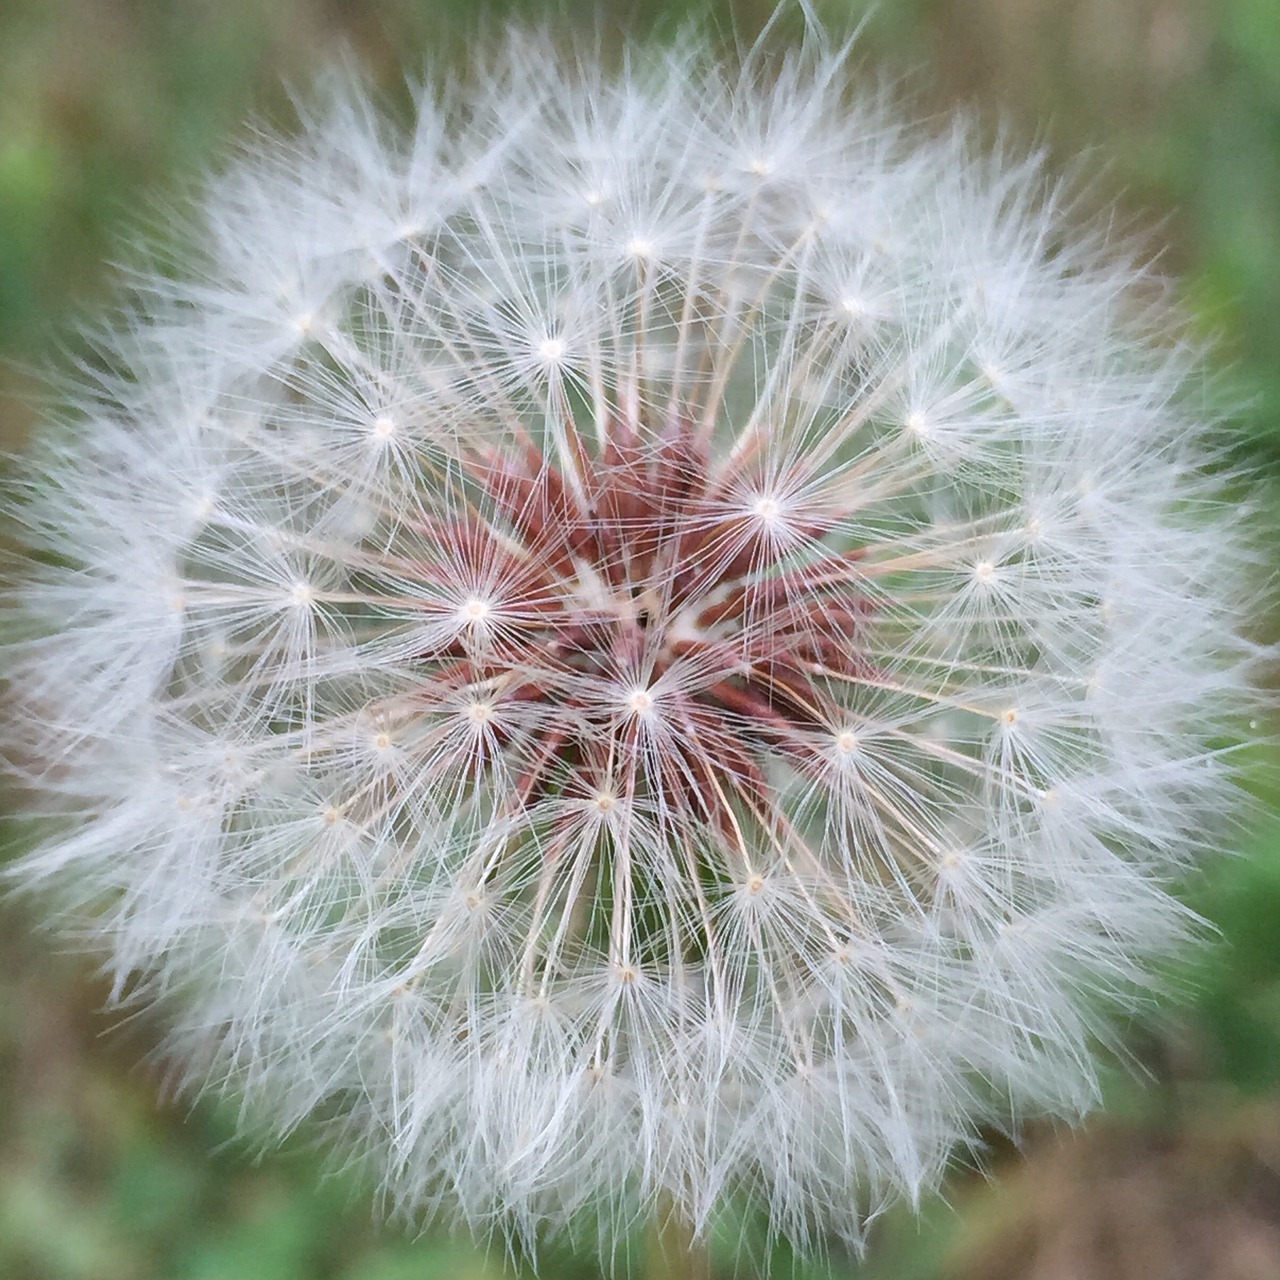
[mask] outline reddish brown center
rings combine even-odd
[[[861,553],[830,546],[838,517],[809,503],[779,499],[740,462],[713,466],[706,446],[690,423],[677,420],[652,444],[618,423],[594,454],[570,434],[558,465],[530,439],[518,455],[472,456],[465,465],[473,497],[456,517],[435,520],[432,530],[462,575],[498,585],[497,608],[478,596],[461,602],[457,635],[423,658],[438,664],[436,678],[457,691],[481,691],[489,705],[537,728],[521,753],[522,769],[513,799],[523,803],[584,777],[607,789],[621,774],[646,774],[649,788],[677,795],[705,819],[724,826],[732,803],[766,816],[765,756],[776,751],[803,762],[844,726],[832,689],[869,669],[855,641],[869,609],[854,566]],[[639,725],[649,714],[660,718],[664,749],[633,767],[646,732]]]

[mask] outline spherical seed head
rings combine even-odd
[[[955,1142],[1011,1112],[1079,1113],[1096,1095],[1085,1045],[1102,1033],[1098,1002],[1131,1003],[1187,921],[1162,884],[1189,859],[1228,791],[1222,761],[1203,744],[1247,694],[1231,618],[1243,559],[1200,463],[1199,426],[1177,406],[1191,369],[1130,269],[1094,235],[1071,232],[1033,163],[984,162],[963,134],[921,139],[851,93],[845,65],[820,42],[782,61],[772,89],[755,53],[736,74],[689,53],[638,59],[616,77],[524,34],[491,79],[422,96],[415,128],[398,136],[350,88],[305,129],[209,182],[202,218],[206,260],[141,286],[117,348],[122,373],[83,392],[77,441],[36,466],[23,521],[42,558],[21,598],[36,638],[15,647],[10,757],[65,807],[66,825],[20,864],[19,877],[58,885],[130,999],[165,998],[192,1085],[239,1091],[281,1132],[324,1113],[340,1151],[363,1151],[406,1211],[446,1209],[521,1233],[602,1206],[623,1221],[668,1197],[701,1229],[734,1192],[763,1194],[775,1229],[804,1245],[817,1225],[858,1239],[864,1209],[936,1182]]]

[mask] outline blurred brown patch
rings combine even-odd
[[[951,1280],[1276,1280],[1280,1275],[1280,1102],[1241,1106],[1238,1099],[1214,1095],[1201,1098],[1180,1124],[1168,1128],[1117,1119],[1097,1123],[1086,1133],[1047,1139],[1023,1161],[1004,1170],[997,1189],[979,1188],[955,1203],[962,1230],[942,1272]]]

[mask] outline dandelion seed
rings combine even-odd
[[[638,716],[644,716],[654,708],[654,698],[648,690],[642,689],[633,690],[627,697],[625,704],[628,710]]]
[[[8,759],[64,821],[12,874],[55,890],[131,1001],[163,1000],[191,1089],[228,1090],[277,1134],[323,1115],[338,1153],[363,1155],[406,1215],[445,1213],[524,1237],[602,1213],[605,1238],[663,1205],[696,1236],[739,1194],[760,1196],[775,1231],[805,1248],[827,1229],[859,1243],[868,1213],[937,1183],[956,1144],[1013,1114],[1078,1115],[1097,1095],[1088,1046],[1150,989],[1152,968],[1193,930],[1167,886],[1212,840],[1232,791],[1227,761],[1207,746],[1249,712],[1248,648],[1233,628],[1247,594],[1239,515],[1207,468],[1192,359],[1143,272],[1095,231],[1071,229],[1062,192],[1029,160],[985,160],[964,130],[922,137],[855,93],[845,56],[814,32],[767,75],[763,45],[733,71],[695,52],[635,56],[616,74],[524,32],[473,83],[424,93],[409,133],[377,121],[358,85],[337,91],[296,142],[274,142],[208,182],[199,220],[202,260],[140,284],[109,374],[79,395],[79,427],[32,464],[16,503],[34,562],[16,601],[33,637],[12,644]]]
[[[474,626],[484,623],[490,616],[492,612],[491,606],[487,602],[475,597],[466,600],[459,610],[459,619],[465,626]]]

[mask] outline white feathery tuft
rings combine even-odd
[[[1199,370],[1151,274],[1096,232],[1072,227],[1070,199],[1033,158],[984,157],[966,128],[923,134],[859,91],[846,49],[816,36],[766,73],[758,49],[734,72],[698,52],[638,54],[616,73],[523,31],[470,82],[424,86],[409,130],[384,120],[358,83],[332,89],[293,139],[259,139],[207,185],[197,219],[202,260],[139,280],[102,374],[28,471],[15,505],[34,560],[18,598],[28,631],[11,645],[8,759],[58,822],[14,874],[59,893],[64,927],[104,952],[120,1002],[164,1002],[190,1087],[235,1092],[277,1134],[319,1117],[341,1153],[367,1158],[399,1207],[526,1235],[598,1210],[619,1228],[666,1202],[704,1232],[731,1195],[763,1196],[775,1231],[810,1247],[829,1229],[857,1243],[869,1212],[930,1187],[978,1125],[1039,1112],[1076,1117],[1098,1097],[1092,1050],[1115,1012],[1150,999],[1153,966],[1195,931],[1169,887],[1217,838],[1234,792],[1220,743],[1251,697],[1241,626],[1248,554],[1191,396]]]

